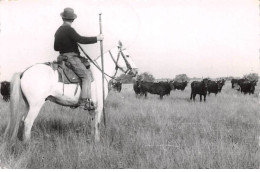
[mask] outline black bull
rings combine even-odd
[[[117,91],[120,92],[121,92],[122,87],[122,83],[119,81],[115,82],[112,83],[112,88]]]
[[[161,98],[162,100],[164,95],[169,95],[172,88],[171,84],[167,82],[157,82],[159,83],[149,82],[140,81],[135,83],[134,87],[135,93],[136,91],[136,90],[140,92],[139,94],[141,95],[144,94],[146,98],[147,96],[147,92],[152,94],[156,94],[160,96],[160,100]]]
[[[10,82],[4,81],[2,82],[1,83],[1,89],[0,87],[1,91],[1,95],[3,96],[3,100],[7,102],[8,101],[10,100]]]
[[[256,86],[258,81],[246,81],[239,83],[239,84],[241,92],[242,93],[246,94],[249,93],[249,95],[252,94],[254,94],[255,89],[255,85]]]
[[[247,81],[247,79],[243,78],[241,79],[232,79],[231,82],[231,87],[234,88],[235,88],[236,85],[241,86],[239,85],[245,81]],[[239,89],[240,89],[240,88],[239,87]]]
[[[135,92],[136,96],[141,95],[142,95],[141,90],[140,86],[141,88],[140,82],[142,82],[137,80],[133,85],[133,89]]]
[[[176,89],[181,90],[183,91],[187,85],[188,83],[188,81],[181,82],[175,81],[173,83],[173,89],[176,90]]]
[[[206,97],[208,89],[207,86],[208,88],[208,81],[209,80],[205,79],[204,80],[200,82],[198,81],[193,81],[191,84],[191,93],[190,100],[194,99],[192,100],[195,101],[196,94],[199,94],[200,96],[200,101],[202,101],[202,96],[204,96],[204,102],[206,101]]]
[[[210,93],[215,93],[216,96],[219,92],[221,92],[223,85],[223,83],[219,81],[213,81],[209,80],[207,87],[208,85],[208,95],[210,95]]]

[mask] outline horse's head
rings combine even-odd
[[[132,76],[133,77],[137,76],[138,70],[129,53],[126,49],[123,49],[123,48],[119,46],[118,49],[119,47],[119,52],[120,52],[117,65],[118,65],[118,66],[124,73]]]

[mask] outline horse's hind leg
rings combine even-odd
[[[41,109],[41,108],[43,105],[45,101],[46,100],[42,100],[42,101],[36,103],[30,104],[30,108],[28,114],[25,119],[24,122],[24,133],[23,138],[25,142],[29,141],[30,139],[31,133],[31,129],[33,124]]]
[[[25,100],[25,107],[24,111],[25,111],[20,121],[17,135],[18,139],[22,141],[23,140],[24,126],[24,120],[28,114],[29,109],[29,105],[26,99]]]

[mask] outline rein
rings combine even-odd
[[[117,73],[117,72],[119,68],[122,72],[126,73],[131,69],[132,69],[130,65],[126,59],[121,49],[121,47],[118,53],[117,60],[115,60],[110,50],[109,51],[110,56],[115,64],[116,66],[116,71],[114,75],[115,76],[111,76],[105,73],[104,74],[112,79],[116,80],[115,77]],[[84,50],[80,45],[79,43],[78,45],[79,47],[86,57],[94,64],[96,68],[102,72],[102,70],[98,64],[96,64],[96,62],[89,57]],[[127,70],[125,72],[122,67],[118,66],[118,63],[117,65],[120,55],[121,54],[127,66]]]

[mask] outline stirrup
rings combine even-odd
[[[87,111],[94,110],[96,109],[96,106],[95,106],[93,101],[91,99],[87,98],[85,99],[81,99],[78,104],[78,106],[84,109],[85,110],[89,110]]]

